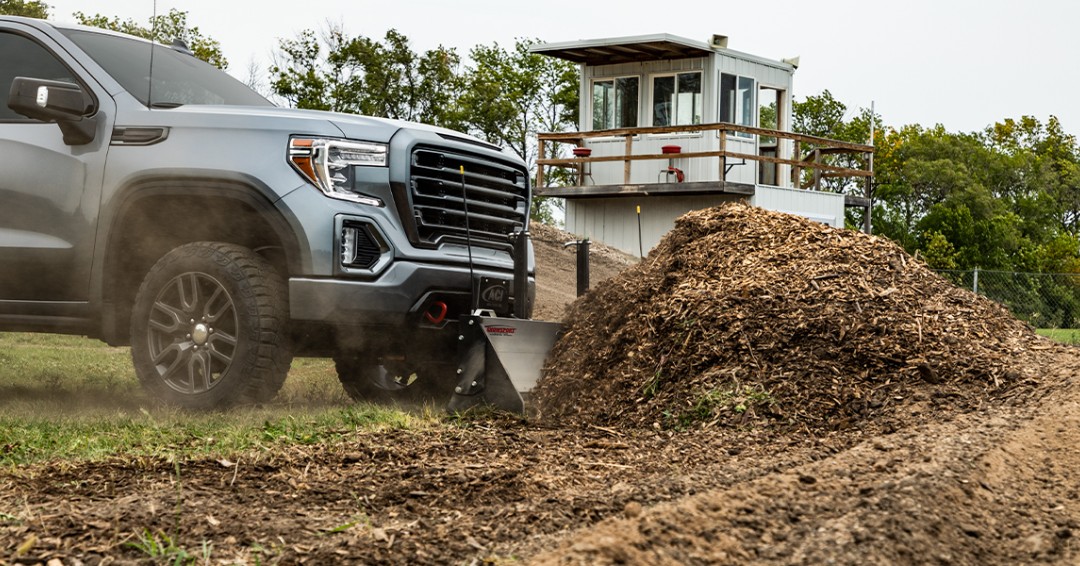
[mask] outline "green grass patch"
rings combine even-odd
[[[356,431],[389,428],[421,428],[439,420],[431,414],[412,414],[389,408],[350,402],[340,387],[331,361],[322,359],[296,358],[280,394],[272,403],[257,407],[244,407],[222,412],[191,412],[161,407],[145,395],[134,374],[128,348],[114,348],[86,338],[42,334],[0,333],[0,467],[61,459],[75,460],[102,459],[114,456],[181,457],[199,456],[226,457],[253,450],[268,450],[287,445],[332,442]]]
[[[358,404],[334,408],[308,408],[276,405],[218,413],[192,413],[166,409],[142,410],[138,414],[46,415],[33,419],[0,417],[0,465],[17,465],[58,459],[77,460],[95,460],[113,457],[229,457],[249,451],[268,451],[291,445],[304,445],[333,442],[359,431],[393,428],[417,428],[433,422],[434,418],[371,405]]]
[[[1044,336],[1065,344],[1080,344],[1080,329],[1037,329],[1036,332],[1040,335]]]

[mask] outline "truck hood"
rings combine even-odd
[[[159,118],[163,115],[176,117],[178,123],[189,125],[207,120],[219,127],[242,127],[257,129],[290,130],[294,133],[301,134],[340,136],[351,139],[388,143],[395,133],[403,129],[427,132],[489,147],[495,151],[502,151],[498,147],[459,132],[420,123],[342,113],[263,106],[233,106],[192,105],[169,109],[152,110],[150,114]]]

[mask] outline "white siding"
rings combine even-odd
[[[646,254],[673,228],[675,219],[689,211],[706,208],[745,198],[732,195],[718,195],[687,197],[642,196],[637,198],[630,197],[582,199],[567,200],[566,205],[566,231],[581,237],[586,237],[634,255],[639,255],[639,244]],[[836,227],[844,227],[844,196],[840,194],[759,186],[755,195],[750,197],[749,204],[763,208],[801,216]],[[637,206],[641,206],[641,225],[639,237]]]
[[[845,197],[841,194],[815,191],[763,186],[757,186],[755,195],[751,197],[750,204],[763,208],[803,216],[836,227],[843,227],[845,215]]]
[[[699,197],[633,197],[568,200],[566,204],[566,231],[581,237],[587,237],[633,255],[639,255],[639,238],[637,206],[641,207],[640,245],[646,255],[673,227],[675,219],[688,211],[715,206],[741,198],[729,195],[716,195]]]

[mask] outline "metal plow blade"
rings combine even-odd
[[[470,315],[460,320],[459,381],[447,409],[451,411],[460,411],[478,406],[489,406],[508,411],[520,413],[526,412],[524,398],[534,387],[540,376],[544,361],[562,329],[561,324],[521,319]]]

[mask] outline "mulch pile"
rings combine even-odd
[[[922,403],[931,411],[973,406],[1028,379],[1031,354],[1052,347],[998,304],[954,286],[888,240],[742,204],[734,204],[687,213],[645,261],[591,291],[571,306],[566,332],[552,351],[533,397],[541,418],[579,424],[639,427],[735,426],[763,422],[806,430],[834,430],[857,426],[905,404]]]

